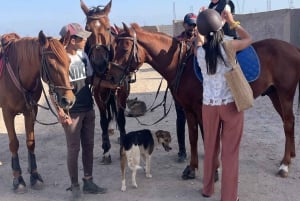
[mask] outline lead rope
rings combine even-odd
[[[48,107],[43,106],[39,104],[37,105],[40,107],[46,110],[50,110],[53,115],[57,118],[58,118],[57,114],[56,114],[51,106],[51,105],[47,96],[44,88],[42,84],[42,91],[46,102],[48,106]],[[40,121],[41,120],[37,120],[35,117],[35,121],[40,124],[43,125],[54,125],[60,122],[57,122],[59,121],[49,123],[45,123]],[[51,92],[50,96],[53,95]]]
[[[173,100],[171,103],[167,111],[166,106],[166,101],[169,88],[167,85],[167,88],[166,88],[163,100],[160,104],[155,107],[157,108],[159,106],[163,105],[164,109],[164,113],[163,116],[156,121],[150,124],[142,123],[136,116],[135,118],[140,125],[147,126],[151,126],[156,124],[161,121],[168,115],[173,104]]]

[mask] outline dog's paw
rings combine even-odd
[[[122,186],[121,189],[122,192],[125,192],[126,190],[126,186]]]
[[[146,175],[147,178],[152,178],[152,174],[148,173]]]

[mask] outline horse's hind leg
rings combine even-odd
[[[3,114],[3,118],[5,123],[8,134],[9,140],[9,147],[12,155],[12,159],[11,164],[14,178],[13,181],[13,190],[17,193],[22,193],[26,192],[26,185],[24,180],[22,176],[22,172],[19,161],[18,152],[19,146],[19,142],[17,138],[14,126],[14,122],[15,114],[14,114],[10,111],[8,111],[3,108],[2,110]]]
[[[186,180],[189,179],[195,179],[195,174],[196,170],[194,170],[198,168],[198,149],[197,151],[198,142],[197,144],[198,138],[198,126],[197,119],[194,115],[193,113],[187,112],[186,111],[186,115],[189,133],[190,151],[191,149],[190,165],[187,166],[184,170],[182,174],[182,179]]]
[[[25,114],[24,112],[25,123],[26,137],[27,137],[26,141],[28,152],[28,171],[30,174],[31,175],[30,178],[31,187],[34,189],[41,189],[43,186],[43,180],[39,173],[38,174],[37,169],[36,158],[34,153],[35,145],[34,126],[34,122],[35,116],[30,112],[26,112]]]
[[[295,149],[294,124],[293,103],[293,96],[290,97],[290,95],[284,94],[278,95],[278,94],[274,92],[269,94],[268,95],[272,102],[274,107],[279,114],[283,122],[283,124],[285,135],[286,140],[285,143],[285,150],[284,154],[278,174],[282,177],[287,177],[288,175],[288,167],[291,162],[291,157],[295,157]]]

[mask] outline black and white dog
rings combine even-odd
[[[151,178],[152,176],[150,172],[150,167],[151,155],[156,145],[160,144],[164,147],[165,151],[169,151],[172,149],[169,145],[171,141],[171,134],[167,131],[159,130],[155,132],[146,129],[143,130],[133,131],[126,134],[123,140],[123,144],[121,150],[121,164],[122,184],[121,191],[126,191],[125,171],[126,161],[127,161],[129,167],[132,171],[132,185],[137,188],[136,178],[136,174],[137,170],[141,168],[140,162],[141,155],[145,162],[145,169],[147,178]]]

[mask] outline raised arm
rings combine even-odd
[[[240,39],[238,40],[233,40],[232,43],[233,48],[237,51],[241,50],[249,46],[252,42],[252,38],[248,32],[241,26],[239,21],[235,21],[230,11],[224,10],[222,13],[222,18],[224,18],[229,25],[230,27],[230,29],[235,29]]]

